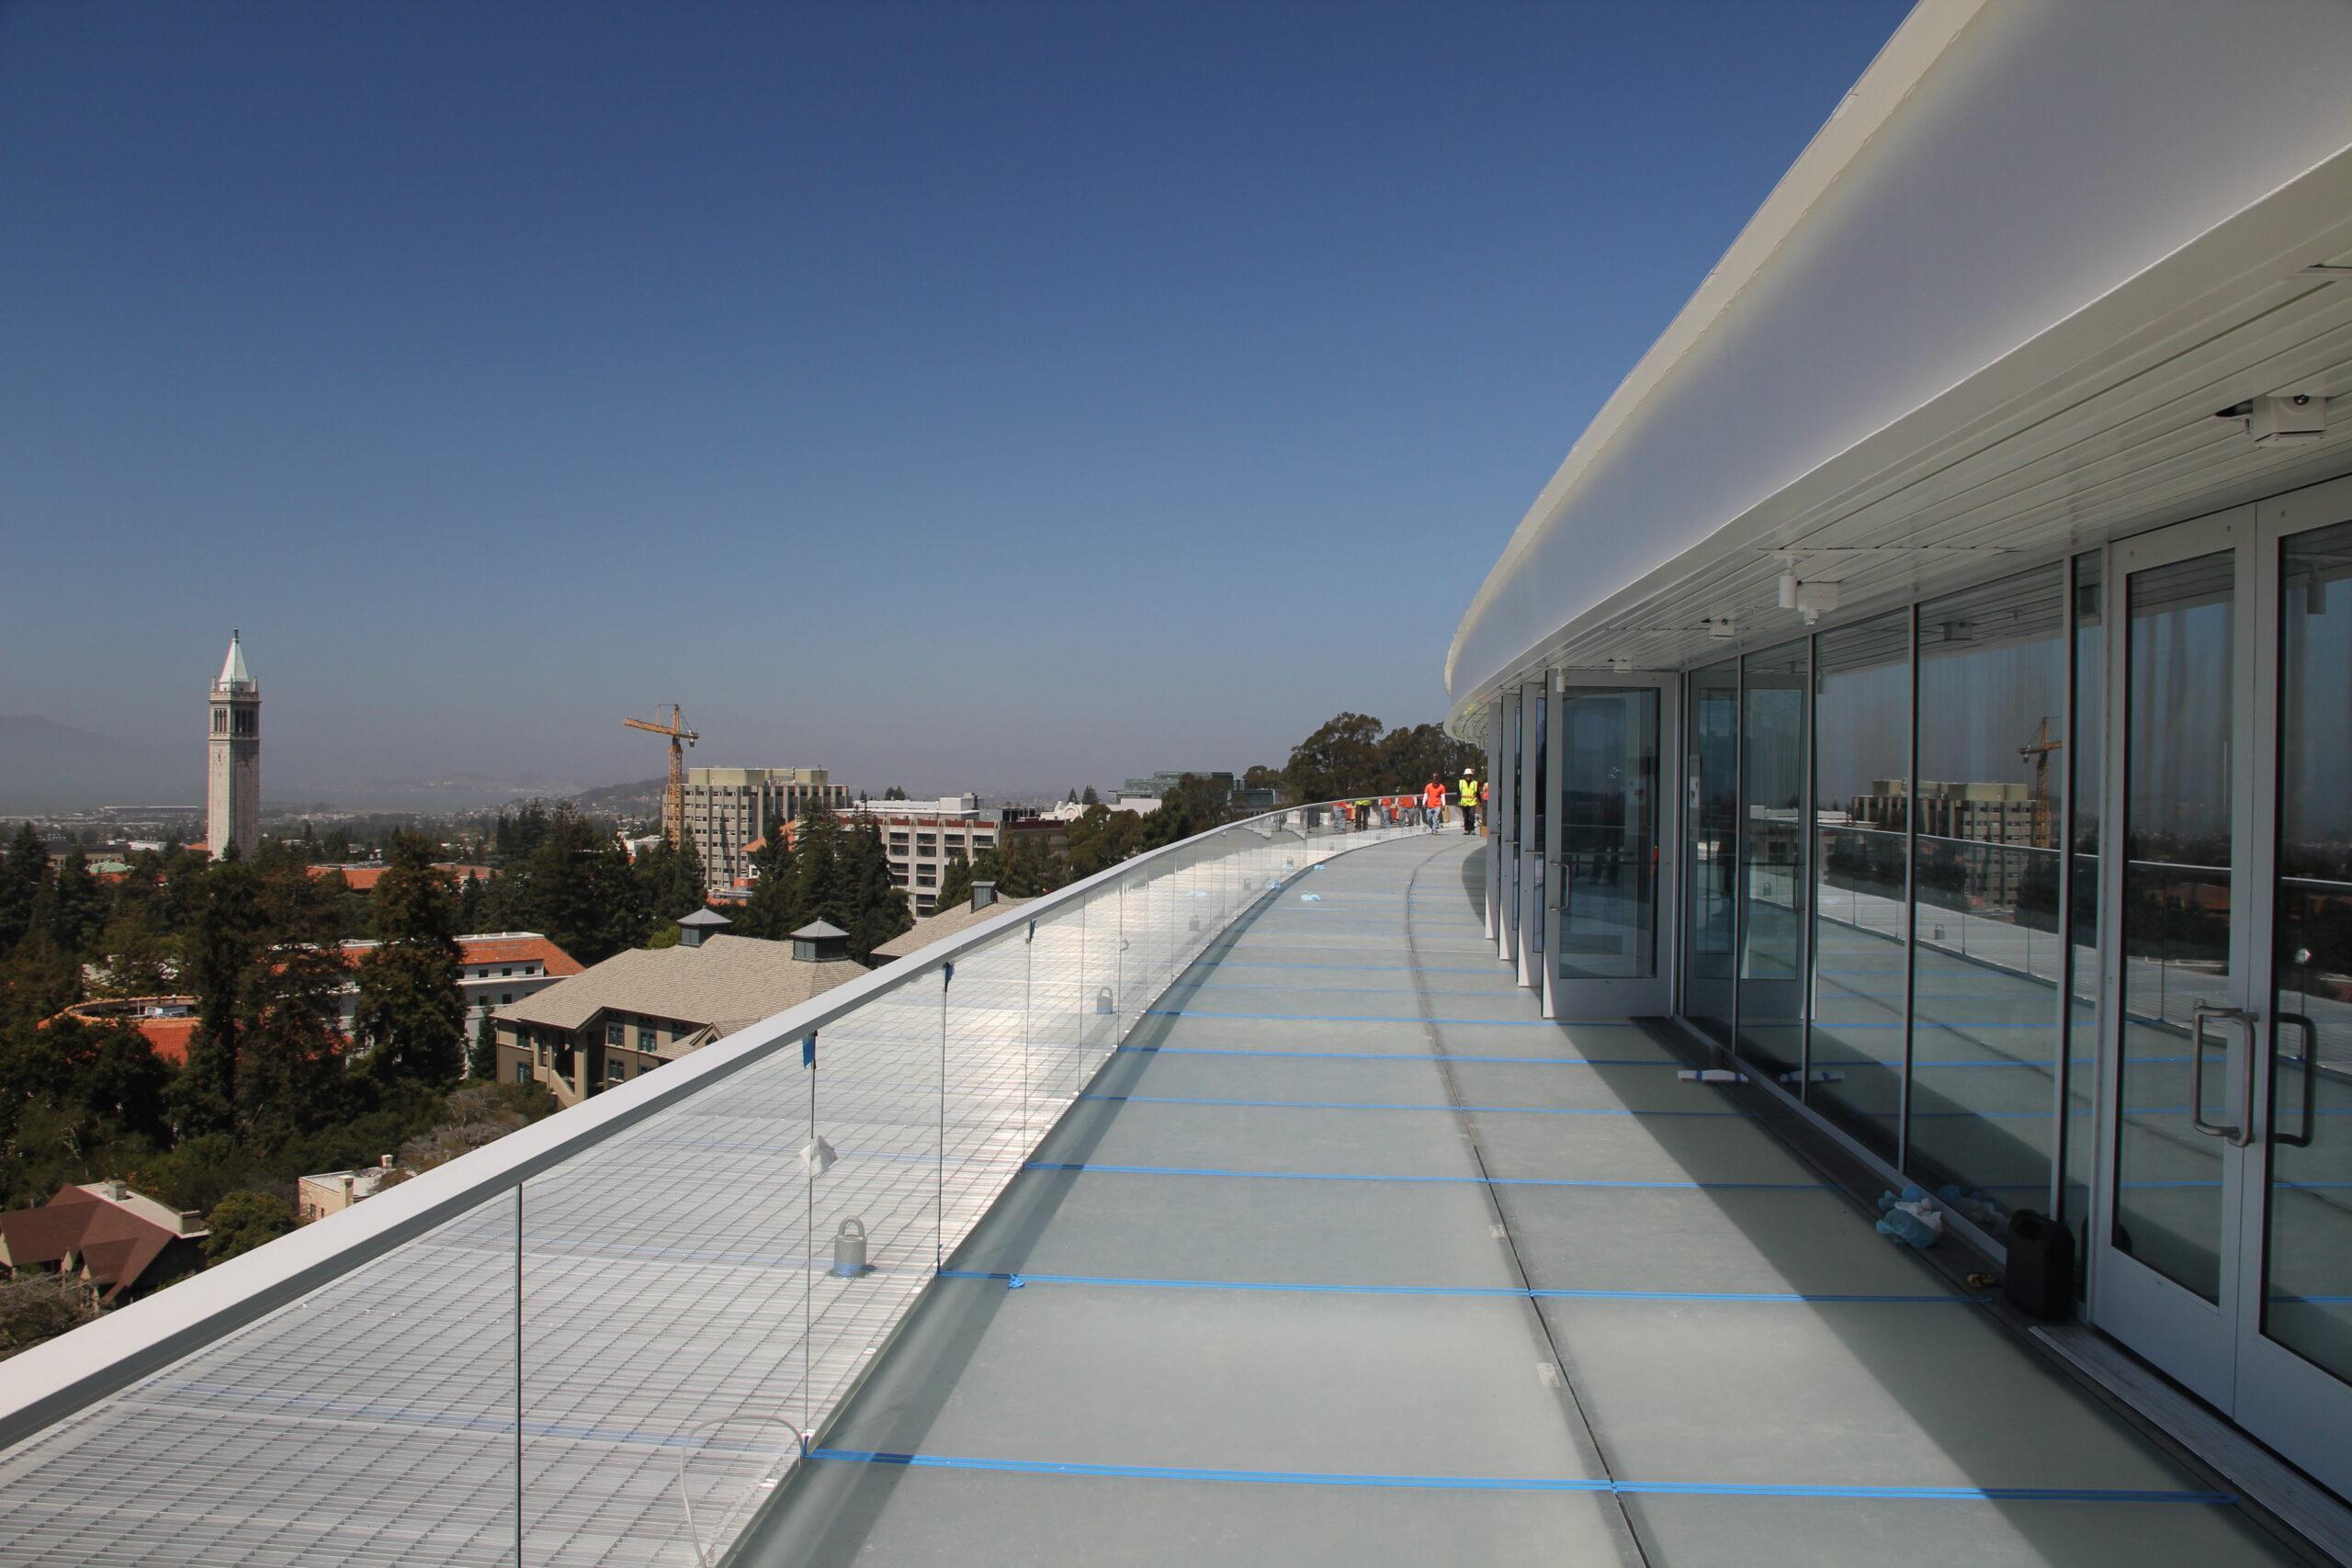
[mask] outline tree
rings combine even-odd
[[[94,1288],[76,1277],[45,1271],[28,1271],[0,1282],[0,1360],[81,1325],[96,1315]]]
[[[0,954],[13,949],[32,926],[36,903],[48,878],[48,858],[44,840],[28,821],[21,824],[9,848],[0,859]]]
[[[480,1019],[467,1059],[468,1077],[486,1081],[495,1080],[499,1076],[495,1026],[492,1012],[486,1008]]]
[[[602,825],[565,805],[545,818],[544,831],[526,859],[505,873],[509,883],[503,915],[548,936],[584,964],[594,964],[643,942],[650,927],[650,911],[626,854]]]
[[[1079,803],[1083,806],[1091,807],[1102,804],[1098,794],[1093,786],[1090,784],[1084,787],[1079,797]]]
[[[414,832],[398,831],[388,845],[388,867],[373,892],[377,945],[359,961],[354,1029],[356,1040],[368,1048],[367,1068],[379,1078],[407,1078],[435,1087],[456,1082],[462,1066],[465,1006],[460,987],[461,953],[456,940],[458,900],[442,874],[432,866],[430,843]]]
[[[1374,792],[1379,787],[1381,720],[1367,715],[1343,711],[1295,747],[1283,772],[1294,799],[1304,804],[1345,798]]]
[[[869,962],[874,948],[910,930],[914,922],[906,896],[892,882],[878,829],[870,824],[843,835],[842,863],[846,918],[835,921],[850,933],[849,951],[859,962]]]
[[[1283,771],[1264,764],[1252,764],[1244,772],[1240,787],[1250,790],[1272,790],[1279,793],[1284,789],[1287,782]]]
[[[297,1217],[287,1200],[267,1192],[248,1190],[229,1192],[215,1204],[207,1218],[208,1235],[202,1247],[208,1265],[218,1265],[294,1230]]]
[[[769,940],[782,940],[805,921],[799,918],[798,887],[793,851],[781,826],[775,828],[754,852],[750,863],[753,878],[750,896],[731,919],[734,933]]]
[[[105,887],[92,875],[85,852],[78,841],[72,844],[60,864],[51,891],[51,928],[58,947],[70,953],[80,954],[87,952],[106,922],[108,902]]]
[[[908,792],[901,786],[893,784],[886,788],[883,799],[887,801],[904,801],[910,798]]]
[[[673,850],[665,840],[639,856],[633,866],[644,895],[651,923],[670,924],[703,907],[706,899],[705,870],[691,838]]]
[[[183,1071],[174,1087],[175,1118],[180,1136],[227,1132],[233,1123],[239,1066],[247,1024],[247,976],[264,949],[264,919],[254,871],[232,854],[206,873],[188,942],[183,976],[196,998],[198,1021]]]
[[[934,909],[941,910],[969,902],[975,879],[973,866],[960,852],[951,855],[943,873],[935,896]]]

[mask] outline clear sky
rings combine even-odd
[[[1442,654],[1466,601],[1552,469],[1902,18],[1899,0],[1682,0],[1682,4],[1149,5],[0,4],[0,714],[39,714],[143,747],[187,746],[187,798],[201,798],[201,692],[238,626],[265,694],[265,793],[278,796],[466,773],[599,784],[657,773],[662,746],[618,721],[676,699],[706,737],[697,762],[828,766],[853,786],[1055,790],[1159,768],[1265,762],[1341,707],[1403,723],[1442,716]]]

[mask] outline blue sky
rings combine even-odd
[[[620,716],[681,699],[712,763],[828,765],[854,785],[1018,790],[1266,760],[1343,706],[1401,723],[1442,716],[1442,656],[1466,600],[1557,461],[1901,19],[1898,3],[1141,6],[138,5],[0,5],[0,510],[13,570],[0,575],[0,713],[37,713],[145,747],[187,747],[188,798],[200,791],[201,690],[236,625],[265,691],[267,794],[473,773],[604,783],[658,772],[661,749]]]

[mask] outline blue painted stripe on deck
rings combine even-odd
[[[1120,1045],[1112,1049],[1118,1054],[1364,1060],[1401,1062],[1442,1061],[1459,1064],[1512,1064],[1559,1066],[1641,1066],[1685,1069],[1685,1064],[1674,1059],[1525,1056],[1361,1051],[1291,1051],[1260,1048],[1149,1045],[1141,1046]]]
[[[1831,1185],[1815,1182],[1725,1181],[1431,1176],[1372,1173],[1260,1171],[1218,1168],[1193,1168],[1032,1160],[1024,1163],[1022,1169],[1045,1172],[1118,1174],[1266,1180],[1530,1188],[1640,1190],[1832,1191]]]
[[[2229,1505],[2239,1501],[2235,1494],[2216,1491],[2036,1487],[1912,1487],[1688,1482],[1647,1482],[1589,1478],[1465,1476],[1269,1471],[1022,1460],[820,1447],[808,1450],[810,1459],[821,1461],[1081,1477],[1211,1482],[1227,1483],[1465,1491],[1521,1491],[1645,1495],[1709,1495],[1924,1501],[2082,1502]]]
[[[1310,1021],[1471,1025],[1490,1025],[1537,1028],[1577,1026],[1639,1027],[1623,1016],[1599,1019],[1485,1018],[1424,1018],[1419,1015],[1312,1015],[1204,1010],[1185,1008],[1163,1009],[1146,1009],[1144,1016],[1185,1017],[1293,1022]]]
[[[1862,1303],[1980,1306],[1989,1300],[1950,1293],[1850,1293],[1742,1292],[1509,1287],[1347,1284],[1118,1277],[948,1269],[938,1270],[942,1279],[1001,1282],[1018,1288],[1042,1284],[1194,1291],[1521,1300],[1568,1300],[1758,1304]]]
[[[1357,964],[1267,961],[1221,958],[1213,961],[1217,968],[1247,967],[1255,968],[1336,970],[1352,972],[1433,973],[1504,976],[1507,972],[1499,960],[1491,964],[1465,966],[1443,966],[1408,964]]]
[[[1354,1102],[1237,1099],[1097,1093],[1077,1095],[1079,1100],[1216,1107],[1395,1111],[1457,1111],[1486,1114],[1517,1114],[1581,1116],[1619,1116],[1657,1118],[1719,1118],[1755,1119],[1756,1113],[1731,1110],[1672,1110],[1654,1111],[1611,1108],[1534,1107],[1385,1102]]]

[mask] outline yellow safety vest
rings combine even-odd
[[[1464,807],[1474,807],[1478,804],[1477,787],[1474,780],[1464,777],[1459,784],[1459,805]]]

